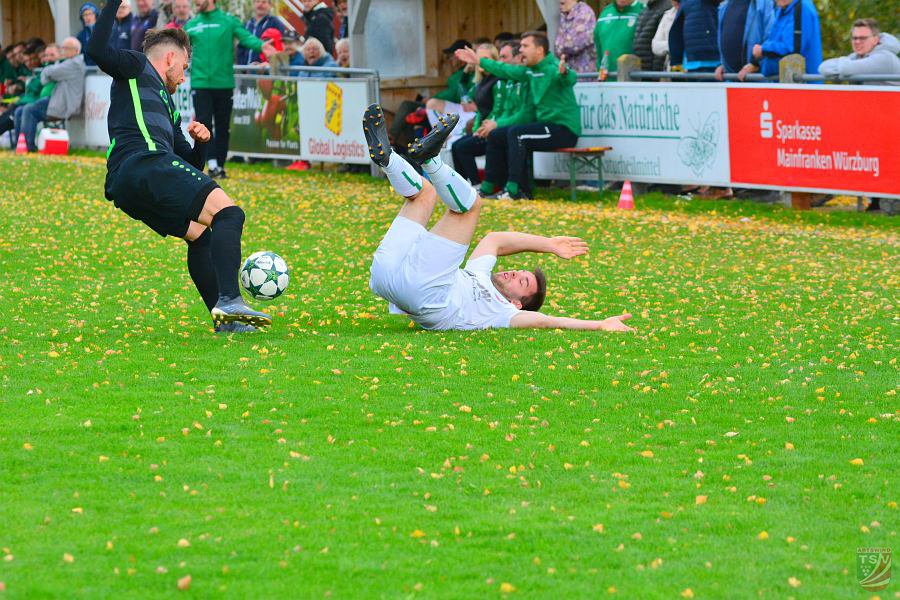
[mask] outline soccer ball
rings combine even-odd
[[[289,270],[286,262],[277,254],[267,251],[260,251],[249,256],[242,266],[240,273],[240,281],[244,289],[256,300],[271,300],[281,295],[287,287],[289,282]]]

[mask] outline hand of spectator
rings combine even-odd
[[[738,78],[740,81],[744,81],[746,77],[749,73],[753,73],[759,70],[758,68],[752,64],[748,64],[743,67],[738,73]]]
[[[763,53],[762,48],[760,44],[755,44],[752,49],[752,56],[756,58],[761,58]]]
[[[608,70],[606,69],[600,69],[598,73],[598,81],[606,81],[608,77]]]
[[[467,64],[476,65],[479,63],[479,58],[476,52],[470,47],[465,47],[467,48],[462,48],[455,51],[455,55],[457,59]]]
[[[485,138],[493,131],[497,128],[497,123],[493,120],[485,120],[481,125],[474,135],[478,137]]]
[[[189,135],[196,141],[202,143],[207,143],[212,136],[206,126],[199,122],[194,120],[192,120],[188,126],[187,130]]]
[[[261,51],[262,54],[268,58],[269,57],[277,53],[271,41],[266,40],[263,44]]]
[[[566,62],[566,58],[565,54],[561,54],[559,61],[559,74],[564,76],[567,70]]]
[[[715,76],[716,80],[720,81],[724,81],[724,69],[723,65],[720,65],[716,67],[715,72]]]
[[[474,112],[477,110],[477,106],[475,102],[469,101],[471,102],[465,102],[461,103],[461,106],[465,112]]]
[[[560,236],[550,238],[551,251],[556,255],[564,259],[570,259],[588,253],[588,244],[581,239],[576,237]]]

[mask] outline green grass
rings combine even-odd
[[[216,337],[184,269],[184,243],[159,238],[102,199],[103,160],[87,157],[65,160],[0,155],[0,260],[6,280],[0,300],[0,581],[8,597],[142,597],[178,594],[177,579],[191,575],[189,595],[251,597],[680,597],[866,597],[856,578],[856,548],[897,546],[898,222],[877,215],[802,213],[746,202],[682,202],[659,196],[639,197],[635,213],[616,212],[613,200],[488,204],[479,233],[498,228],[583,236],[593,247],[588,257],[569,262],[540,258],[550,275],[549,311],[583,317],[632,311],[636,335],[551,331],[423,332],[410,327],[367,290],[369,259],[399,204],[384,182],[362,177],[233,166],[224,188],[247,210],[244,254],[265,248],[284,255],[292,267],[292,288],[272,309],[278,321],[265,335]],[[503,267],[532,266],[533,256],[503,258]]]

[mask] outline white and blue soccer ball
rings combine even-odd
[[[289,269],[286,261],[277,254],[267,251],[260,251],[249,256],[244,263],[240,272],[240,281],[242,286],[253,299],[264,301],[271,300],[281,295],[289,285]]]

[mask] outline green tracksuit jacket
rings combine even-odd
[[[199,14],[185,24],[184,29],[190,38],[192,46],[191,73],[191,89],[233,89],[235,85],[234,74],[234,37],[243,47],[260,52],[264,42],[249,32],[237,18],[218,9]]]

